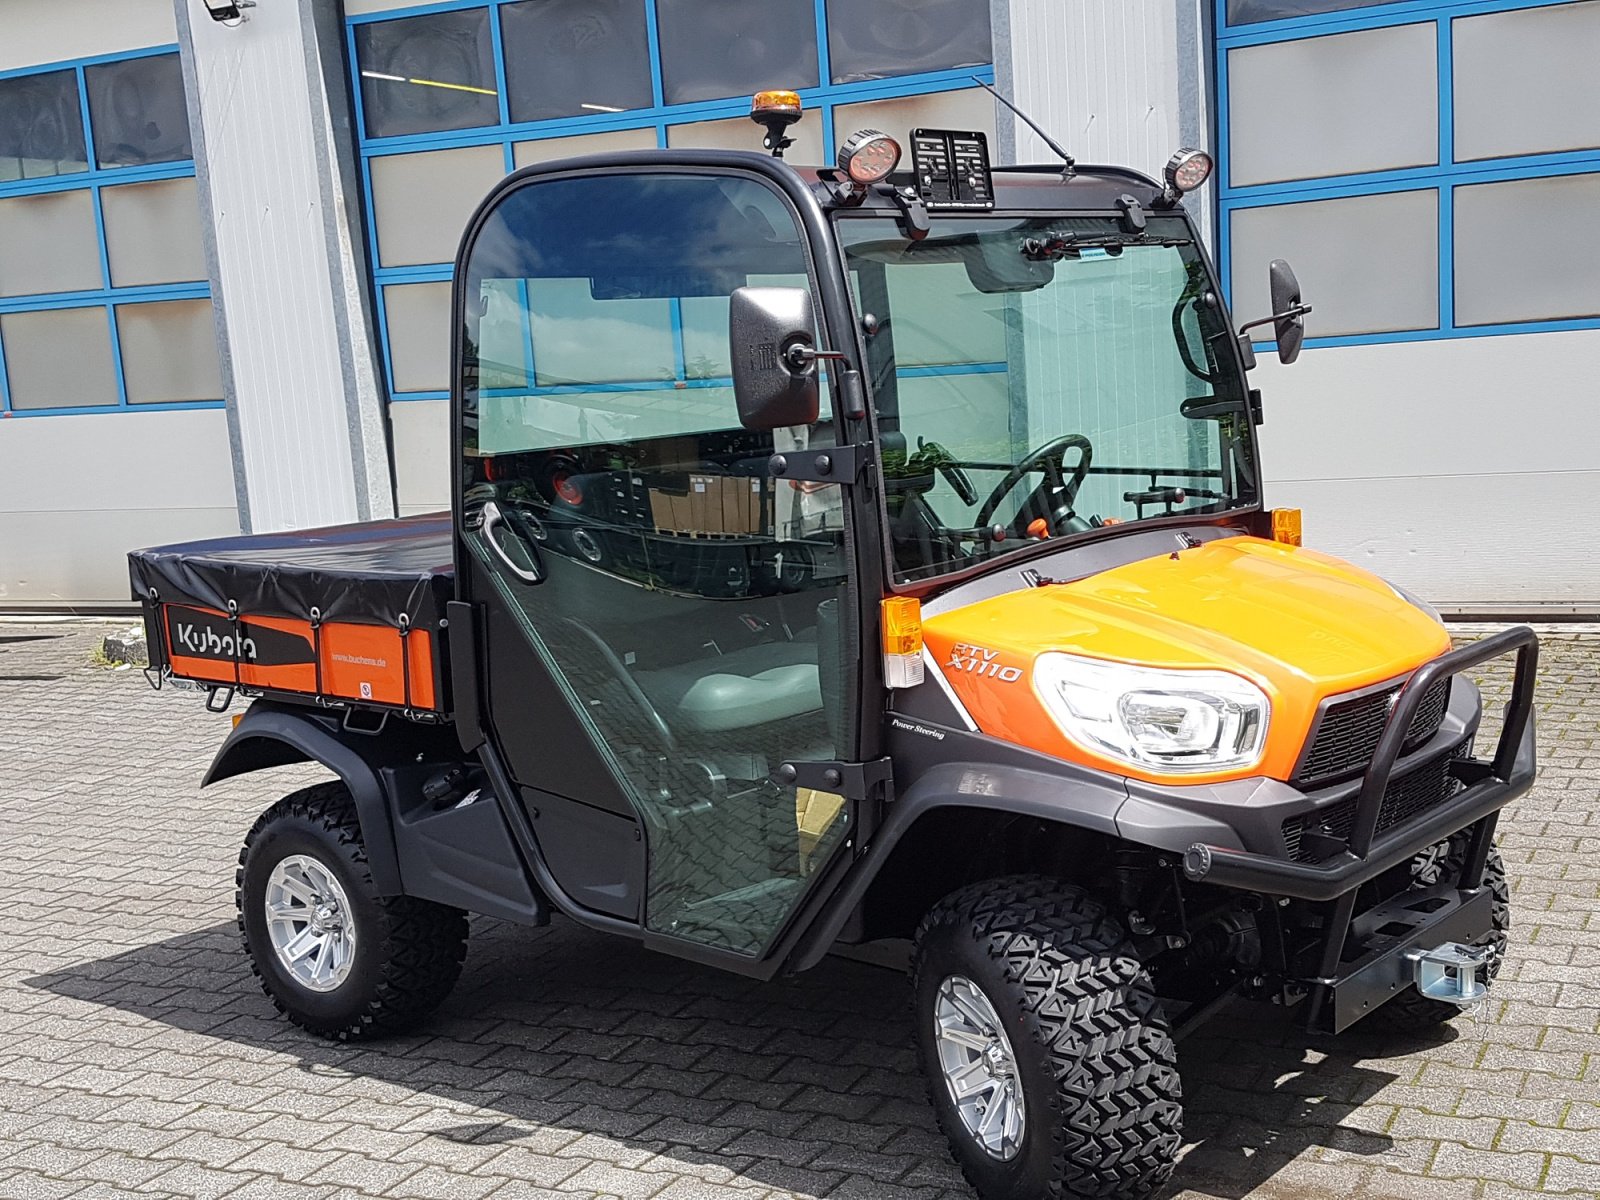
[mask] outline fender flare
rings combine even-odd
[[[1121,820],[1130,797],[1125,779],[1069,764],[1050,764],[1047,771],[1018,765],[976,762],[950,762],[932,768],[894,800],[863,853],[830,896],[788,956],[784,968],[789,974],[804,971],[822,960],[847,921],[895,853],[900,842],[919,820],[933,811],[957,807],[1032,817],[1068,827],[1150,845],[1185,846],[1195,829],[1233,846],[1237,835],[1219,822],[1156,803],[1146,803],[1141,825],[1132,830]]]
[[[792,950],[784,969],[793,974],[816,965],[827,953],[852,912],[863,901],[872,884],[892,858],[903,837],[925,815],[939,809],[963,807],[1034,816],[1093,832],[1116,835],[1115,814],[1127,795],[1120,781],[1078,770],[1075,777],[1007,765],[956,762],[940,764],[919,778],[889,806],[882,824],[875,830],[865,851],[826,902],[826,906]]]
[[[325,716],[259,699],[249,708],[225,740],[201,782],[202,788],[229,778],[272,767],[310,761],[324,765],[343,781],[354,800],[373,884],[381,895],[397,895],[403,892],[391,815],[379,769],[383,762],[384,742],[367,734],[348,734]]]

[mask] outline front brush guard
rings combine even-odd
[[[1521,625],[1452,650],[1417,669],[1400,691],[1358,792],[1355,818],[1344,848],[1322,863],[1303,863],[1196,842],[1185,854],[1184,871],[1191,880],[1264,894],[1332,904],[1307,1019],[1313,1028],[1331,1000],[1336,1032],[1414,980],[1412,959],[1454,939],[1469,941],[1489,928],[1490,898],[1482,887],[1482,876],[1499,810],[1530,789],[1537,769],[1532,705],[1538,646],[1534,631]],[[1459,793],[1417,819],[1377,836],[1382,805],[1406,734],[1427,691],[1437,681],[1512,653],[1517,657],[1511,695],[1493,758],[1452,758],[1448,770],[1463,786]],[[1344,958],[1360,886],[1470,826],[1473,831],[1449,909],[1431,914],[1408,935],[1349,964]]]

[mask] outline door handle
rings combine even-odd
[[[542,582],[544,575],[538,564],[537,551],[529,547],[530,557],[535,564],[533,570],[515,563],[498,541],[495,535],[497,528],[506,523],[506,517],[495,501],[485,501],[482,507],[481,533],[489,548],[508,570],[519,580],[530,585]]]

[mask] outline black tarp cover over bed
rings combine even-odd
[[[450,515],[443,513],[282,533],[238,535],[137,550],[128,554],[134,598],[157,602],[200,606],[227,613],[231,600],[240,614],[311,620],[315,608],[321,620],[399,626],[402,614],[413,627],[436,627],[454,590]]]

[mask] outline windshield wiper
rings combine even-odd
[[[1080,235],[1071,233],[1060,235],[1053,234],[1042,237],[1030,237],[1023,240],[1019,249],[1023,256],[1034,261],[1054,261],[1075,256],[1084,249],[1103,249],[1113,256],[1119,255],[1126,246],[1178,247],[1191,245],[1193,239],[1149,234],[1131,235]]]

